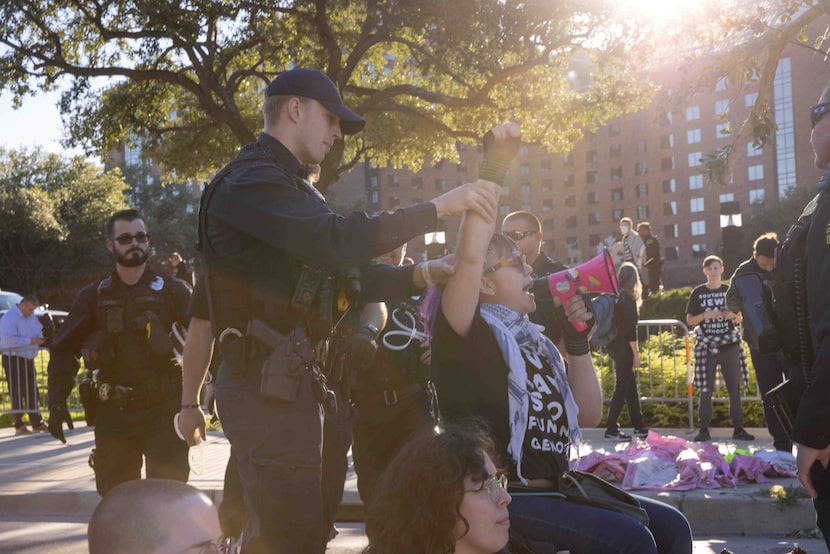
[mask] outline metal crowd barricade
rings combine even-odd
[[[48,348],[38,348],[33,360],[34,368],[34,379],[25,367],[27,354],[36,348],[30,347],[2,348],[3,370],[0,380],[0,413],[26,413],[34,411],[48,412],[48,391],[47,384],[48,380],[47,371],[49,352]],[[77,392],[77,385],[67,400],[67,405],[70,411],[78,412],[83,410]],[[17,398],[12,398],[13,392],[9,377],[16,381]],[[32,400],[33,396],[35,401],[35,406],[30,406],[28,400]]]
[[[686,403],[688,412],[689,429],[693,429],[694,405],[692,393],[693,363],[691,354],[690,335],[688,327],[682,321],[671,319],[639,320],[639,332],[641,351],[641,365],[647,367],[648,371],[634,371],[637,378],[641,402]],[[679,361],[676,352],[681,347],[683,354]],[[608,359],[610,365],[613,361],[604,353],[602,360]]]

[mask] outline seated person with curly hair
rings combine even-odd
[[[369,539],[366,554],[491,554],[504,548],[508,541],[509,519],[507,506],[512,499],[505,489],[506,479],[495,469],[493,443],[485,434],[472,428],[450,425],[443,433],[423,435],[405,445],[389,465],[378,484],[374,500],[369,506],[366,518],[366,533]]]

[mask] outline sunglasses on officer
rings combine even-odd
[[[824,115],[830,111],[830,102],[826,102],[811,107],[810,110],[811,124],[814,129],[819,121]]]
[[[131,244],[134,239],[137,243],[142,244],[147,243],[149,239],[149,234],[142,232],[137,233],[133,234],[126,233],[110,239],[115,241],[122,246],[126,246]]]

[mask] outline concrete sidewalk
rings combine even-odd
[[[0,518],[6,515],[36,514],[40,516],[73,514],[78,516],[91,514],[99,499],[95,486],[93,473],[86,461],[94,442],[93,431],[82,424],[67,433],[67,444],[63,445],[47,434],[15,437],[12,428],[0,429]],[[773,485],[799,488],[797,479],[773,479],[770,483],[725,489],[661,492],[653,491],[636,491],[640,495],[658,498],[679,508],[689,518],[695,536],[789,536],[814,529],[815,515],[809,498],[801,498],[785,503],[775,503],[768,492]],[[192,472],[189,483],[203,491],[218,503],[221,499],[225,466],[230,446],[221,433],[211,432],[201,451],[191,448]],[[712,440],[726,451],[736,448],[764,449],[772,447],[771,439],[765,429],[750,429],[757,439],[749,443],[731,440],[731,429],[712,429]],[[355,474],[350,470],[340,514],[340,520],[354,520],[362,517],[362,506],[357,495]],[[584,429],[585,440],[579,454],[585,455],[591,450],[612,451],[618,443],[603,438],[604,429]],[[685,429],[659,429],[660,434],[690,439],[695,432]]]

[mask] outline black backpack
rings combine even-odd
[[[604,293],[597,296],[591,300],[591,309],[594,316],[595,326],[595,330],[590,340],[592,346],[597,347],[604,347],[611,343],[616,337],[618,333],[617,316],[618,297],[615,295]]]

